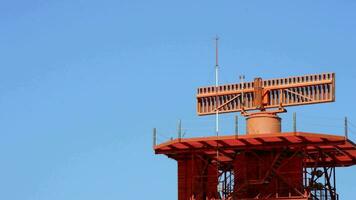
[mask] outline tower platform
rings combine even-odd
[[[311,200],[318,199],[329,199],[334,200],[338,199],[335,184],[335,167],[344,167],[356,164],[356,145],[345,137],[335,135],[299,132],[291,132],[287,133],[221,136],[217,137],[179,138],[154,146],[155,154],[163,154],[177,161],[178,165],[178,200],[228,200],[241,199],[245,200],[256,199],[274,199],[278,200],[289,199]],[[319,183],[322,178],[325,183]]]
[[[303,153],[304,159],[306,166],[315,167],[316,165],[315,161],[318,160],[317,167],[331,166],[336,167],[355,165],[356,163],[356,145],[350,140],[343,136],[324,134],[300,132],[285,132],[285,133],[250,135],[242,135],[220,136],[189,138],[174,139],[158,145],[154,147],[155,153],[158,154],[164,154],[169,157],[174,159],[178,159],[183,155],[189,153],[201,154],[213,160],[221,162],[231,162],[236,154],[243,151],[260,150],[286,149]],[[216,153],[219,148],[219,155]]]

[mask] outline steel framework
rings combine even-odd
[[[280,200],[338,200],[339,196],[336,191],[336,183],[335,168],[356,165],[356,145],[345,136],[299,132],[281,133],[281,120],[276,113],[285,112],[284,106],[302,105],[335,101],[335,73],[325,73],[325,74],[304,76],[267,80],[257,78],[252,82],[228,85],[199,88],[197,96],[198,103],[197,108],[198,115],[206,115],[221,112],[240,112],[247,117],[247,135],[239,135],[190,138],[177,138],[154,146],[155,153],[165,155],[177,161],[178,167],[178,200],[248,200],[257,199]],[[246,113],[251,110],[258,110],[253,113]]]
[[[321,167],[319,168],[315,167],[313,168],[305,168],[304,171],[304,187],[308,190],[311,197],[311,199],[320,200],[338,200],[339,196],[336,191],[336,178],[335,167]]]
[[[205,200],[218,199],[311,199],[316,200],[337,199],[338,195],[336,194],[334,168],[348,166],[356,164],[356,147],[354,143],[342,136],[296,132],[288,133],[253,135],[229,136],[177,139],[156,146],[154,151],[158,154],[164,154],[178,161],[178,174],[179,200],[192,198]],[[219,155],[215,154],[219,148]]]

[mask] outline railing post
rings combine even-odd
[[[235,137],[237,138],[239,134],[238,123],[238,115],[235,115],[235,124],[234,122],[235,128]]]
[[[345,134],[345,138],[348,139],[348,121],[347,117],[345,117],[344,122],[344,128]]]
[[[181,140],[182,136],[182,124],[180,119],[178,122],[177,133],[178,131],[178,139]]]
[[[293,112],[293,132],[297,132],[297,128],[296,119],[297,121],[296,116],[296,112]]]
[[[157,133],[156,128],[153,128],[153,147],[155,147],[157,143]]]

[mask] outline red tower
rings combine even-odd
[[[197,97],[197,109],[198,115],[205,115],[232,112],[239,112],[246,117],[246,135],[238,135],[192,138],[179,138],[154,146],[155,154],[164,154],[178,162],[178,200],[250,200],[254,199],[297,200],[338,200],[335,184],[335,167],[344,167],[356,164],[356,145],[345,136],[298,132],[281,133],[281,119],[277,113],[286,112],[285,107],[290,106],[331,102],[335,101],[335,75],[331,73],[322,74],[267,80],[256,78],[253,82],[198,88]]]

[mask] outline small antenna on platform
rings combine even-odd
[[[244,108],[245,104],[244,93],[245,85],[244,81],[245,83],[245,75],[241,75],[239,76],[241,87],[242,87],[241,90],[242,88],[241,99],[241,104],[242,106],[240,107]]]
[[[297,124],[296,120],[297,122],[296,112],[294,112],[293,115],[293,132],[297,132],[297,125],[296,122]]]
[[[344,119],[344,126],[345,138],[348,139],[348,119],[346,116]]]
[[[234,122],[235,128],[235,135],[237,139],[239,133],[238,124],[238,115],[235,115],[235,124]]]
[[[178,122],[177,132],[178,130],[178,139],[181,140],[182,136],[182,123],[180,119]]]
[[[157,144],[157,132],[156,128],[153,128],[153,146],[154,148]]]
[[[219,38],[220,37],[216,36],[215,41],[215,49],[216,53],[215,57],[216,61],[215,66],[215,90],[216,94],[218,94],[219,78],[219,72],[218,53],[218,46]],[[218,100],[218,95],[216,95],[216,100],[215,98],[216,104],[215,103],[216,119],[216,135],[219,136],[219,108],[218,110],[219,104]]]

